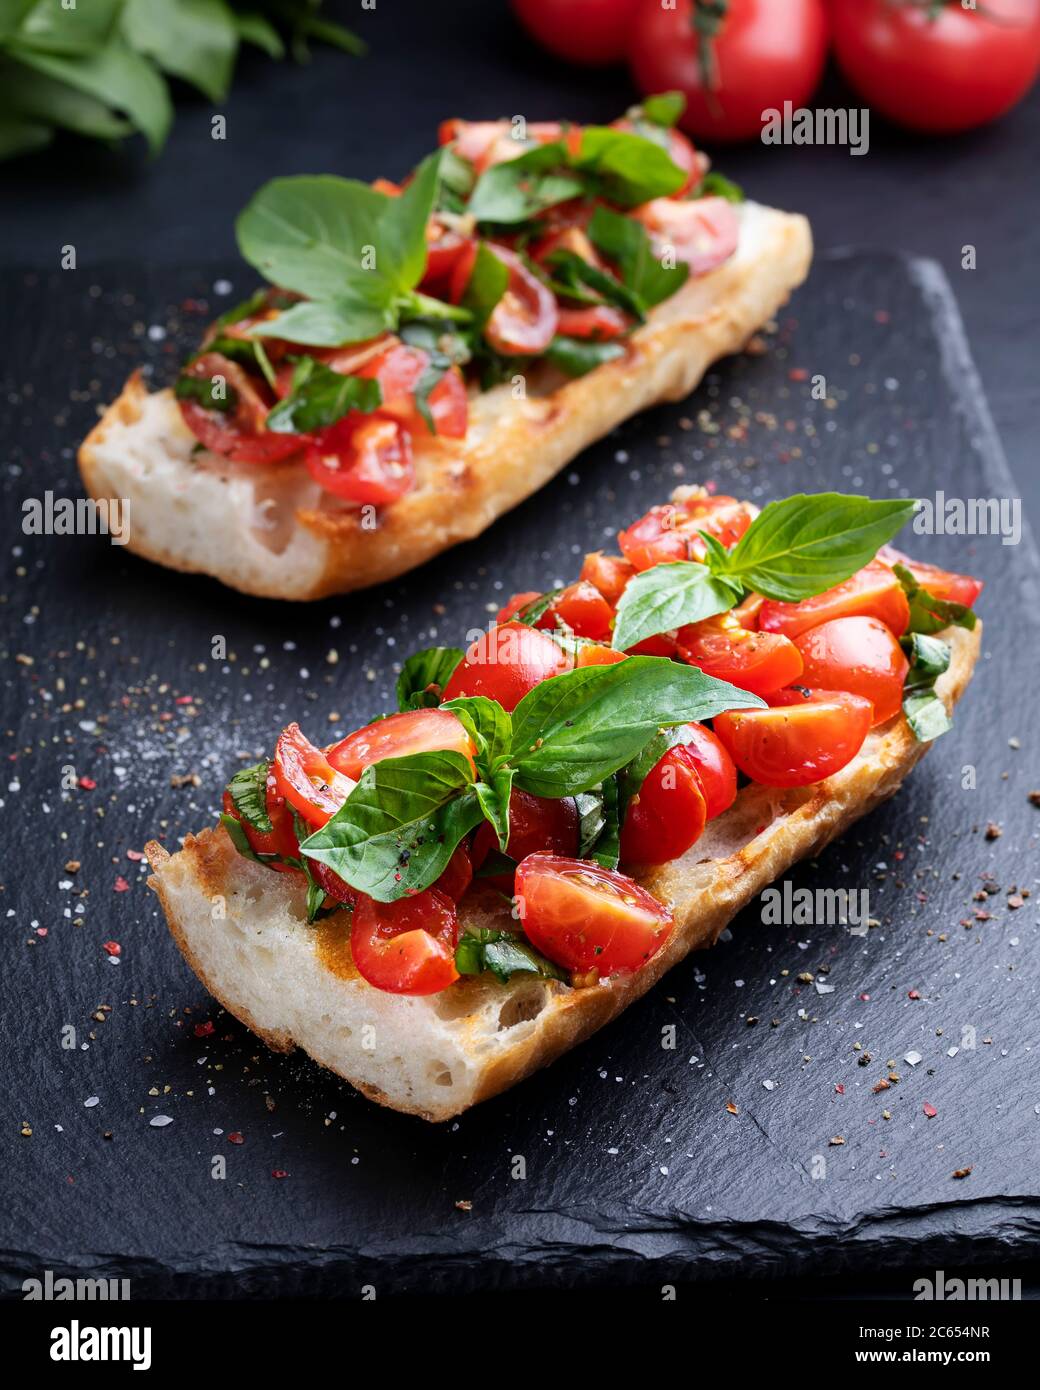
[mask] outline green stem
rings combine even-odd
[[[414,291],[398,297],[396,304],[403,318],[445,319],[462,324],[469,324],[473,322],[473,314],[462,307],[449,304],[435,298]]]

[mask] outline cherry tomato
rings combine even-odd
[[[425,292],[438,291],[442,293],[447,292],[454,266],[472,239],[442,227],[432,220],[427,229],[427,261],[421,285]],[[431,228],[436,234],[430,239]]]
[[[749,631],[740,627],[730,613],[726,613],[680,628],[676,639],[680,657],[713,677],[730,682],[742,689],[764,696],[798,680],[802,672],[802,658],[796,646],[787,638],[778,634]]]
[[[632,215],[647,229],[655,256],[662,259],[670,250],[676,260],[687,264],[693,276],[704,274],[726,261],[735,252],[739,239],[740,221],[732,203],[721,197],[710,196],[686,201],[669,198],[655,199],[635,209]]]
[[[621,860],[627,863],[660,864],[681,857],[699,838],[707,821],[707,805],[704,790],[695,761],[687,749],[679,745],[666,752],[648,774],[638,793],[628,804],[620,838]]]
[[[580,646],[575,656],[575,667],[580,668],[590,666],[615,664],[620,661],[626,659],[627,654],[608,646],[597,643],[588,643]]]
[[[537,797],[514,786],[510,794],[510,814],[509,837],[506,854],[517,862],[538,851],[544,851],[570,856],[577,854],[579,833],[578,813],[573,798],[550,799]],[[482,864],[490,850],[497,847],[497,838],[490,824],[484,821],[474,834],[473,860],[476,865]]]
[[[898,637],[905,631],[909,621],[909,605],[901,585],[890,567],[875,559],[848,580],[820,594],[797,603],[786,603],[770,600],[763,600],[758,615],[758,625],[761,631],[777,632],[794,639],[807,630],[833,619],[854,616],[868,616],[880,620]]]
[[[703,561],[707,548],[699,532],[707,532],[727,548],[737,542],[751,524],[752,513],[746,504],[727,496],[685,498],[681,501],[656,505],[642,518],[618,535],[623,554],[636,569],[642,571],[657,564],[689,559]]]
[[[308,859],[307,862],[310,873],[327,895],[345,906],[354,907],[362,895],[328,866],[316,860]]]
[[[645,639],[628,649],[624,655],[640,655],[664,657],[676,657],[676,644],[674,638],[666,634],[659,634]]]
[[[273,829],[267,833],[257,830],[242,819],[235,807],[229,791],[225,791],[223,799],[223,811],[240,822],[247,840],[254,853],[261,855],[276,855],[286,858],[298,858],[299,850],[292,814],[283,797],[278,794],[273,775],[269,772],[267,780],[266,807]],[[270,866],[281,871],[293,871],[293,866],[275,863]]]
[[[469,648],[444,690],[444,701],[465,695],[483,695],[499,702],[510,713],[525,695],[543,680],[571,669],[574,661],[553,639],[542,632],[520,623],[509,622],[497,626],[480,636]]]
[[[505,292],[492,311],[484,330],[484,336],[492,348],[506,356],[542,354],[548,347],[557,330],[558,308],[553,292],[530,271],[516,253],[498,244],[484,243],[509,270],[509,279]],[[464,297],[478,252],[474,243],[472,251],[461,254],[452,273],[451,296],[453,302],[460,303]]]
[[[366,768],[387,758],[398,758],[431,751],[455,751],[472,762],[476,751],[462,724],[452,712],[436,708],[430,708],[396,713],[364,727],[326,749],[326,755],[331,766],[357,782]]]
[[[460,842],[453,853],[447,866],[433,886],[438,891],[455,903],[461,900],[471,884],[473,877],[473,866],[469,852],[465,844]]]
[[[874,709],[870,700],[844,691],[814,691],[795,689],[781,691],[771,697],[771,709],[728,710],[714,718],[714,729],[742,773],[762,785],[782,787],[811,785],[838,772],[857,755],[871,727]]]
[[[307,441],[302,436],[265,431],[264,424],[268,411],[267,401],[241,365],[218,353],[206,352],[184,369],[183,376],[209,383],[222,381],[227,399],[232,402],[230,410],[209,409],[199,401],[180,399],[178,403],[182,417],[190,430],[206,448],[235,462],[263,464],[275,463],[301,451]]]
[[[512,0],[513,9],[526,29],[541,46],[559,58],[581,65],[598,66],[622,61],[626,54],[628,35],[639,0]]]
[[[519,864],[516,875],[516,905],[525,933],[535,947],[555,963],[581,974],[595,971],[599,978],[633,972],[653,957],[665,945],[673,925],[671,913],[664,905],[628,877],[590,862],[544,853],[533,853]]]
[[[811,688],[848,691],[870,700],[874,707],[873,725],[883,723],[900,711],[908,662],[899,643],[887,626],[874,617],[854,616],[833,619],[803,633],[795,642],[803,661],[802,681]]]
[[[971,608],[984,587],[984,582],[968,575],[947,571],[939,567],[911,559],[892,547],[884,546],[878,557],[890,564],[899,564],[910,570],[919,585],[937,598],[962,604]]]
[[[607,305],[594,305],[578,308],[559,308],[557,331],[564,336],[597,341],[605,341],[616,337],[626,332],[631,322],[628,316],[618,309]]]
[[[559,620],[573,631],[574,635],[597,641],[608,641],[612,630],[614,613],[611,606],[597,589],[587,581],[579,581],[564,589],[536,622],[536,628],[552,631],[557,628]]]
[[[831,10],[836,58],[852,86],[875,108],[896,122],[920,131],[950,133],[970,129],[1001,117],[1028,92],[1040,67],[1040,3],[1036,0],[978,0],[977,5],[944,4],[933,9],[925,5],[891,4],[884,0],[833,0]]]
[[[698,722],[682,726],[684,749],[699,775],[705,798],[707,816],[709,820],[721,814],[731,806],[737,795],[736,768],[724,745],[715,733]]]
[[[596,587],[610,605],[616,606],[626,585],[636,572],[635,566],[629,561],[617,556],[607,555],[601,551],[586,554],[579,578],[587,581]]]
[[[715,142],[756,138],[762,129],[762,111],[768,108],[782,109],[786,99],[796,108],[805,105],[815,90],[824,67],[827,47],[827,16],[823,0],[730,0],[717,35],[712,41],[713,62],[709,64],[709,81],[706,85],[692,0],[679,0],[665,8],[655,0],[644,0],[637,11],[630,35],[629,57],[639,89],[646,94],[680,89],[688,102],[679,125],[692,134]]]
[[[395,344],[377,356],[367,360],[355,372],[356,376],[378,380],[383,397],[378,414],[392,416],[413,431],[429,432],[429,426],[419,411],[415,399],[415,390],[430,365],[430,355],[420,349],[403,344]],[[438,436],[461,438],[465,436],[468,420],[468,403],[465,383],[458,366],[451,366],[441,377],[428,396],[428,408]]]
[[[354,788],[355,782],[331,766],[324,753],[304,736],[298,724],[292,723],[284,729],[278,739],[272,764],[272,769],[277,793],[287,801],[309,825],[317,828],[325,824],[343,803]]]
[[[314,437],[305,454],[306,468],[324,490],[359,504],[385,505],[408,493],[414,485],[414,470],[408,430],[398,421],[383,415],[363,415],[352,412]]]
[[[397,994],[426,995],[440,992],[458,978],[453,958],[458,936],[458,926],[454,903],[434,887],[413,896],[399,899],[392,903],[381,903],[361,894],[353,915],[350,940],[352,956],[359,973],[368,983],[381,990]]]

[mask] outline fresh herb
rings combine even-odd
[[[721,174],[711,170],[703,178],[690,196],[695,199],[708,196],[719,196],[737,205],[746,199],[742,187]]]
[[[220,816],[220,823],[227,832],[239,854],[258,863],[267,864],[278,861],[278,855],[260,856],[254,851],[248,840],[244,827],[235,816],[222,812]]]
[[[412,654],[405,662],[396,683],[396,693],[400,712],[439,705],[443,690],[464,655],[463,650],[452,647],[432,647]]]
[[[686,97],[681,91],[671,91],[652,95],[645,98],[635,114],[641,115],[645,120],[662,127],[670,128],[675,126],[686,109]]]
[[[482,331],[495,307],[506,292],[509,281],[509,268],[494,252],[493,248],[486,242],[479,242],[470,276],[465,288],[462,303],[472,316],[476,330]]]
[[[196,402],[205,409],[228,413],[235,411],[238,400],[238,394],[233,387],[212,377],[191,376],[181,373],[174,385],[174,396],[179,400]]]
[[[252,828],[261,833],[272,833],[273,826],[267,807],[267,781],[270,765],[268,760],[263,760],[252,766],[241,769],[233,775],[227,789],[239,817]]]
[[[922,587],[909,569],[901,564],[894,564],[893,569],[907,596],[910,612],[908,632],[932,634],[952,625],[959,626],[969,630],[973,630],[978,619],[970,607],[953,601],[939,598]]]
[[[456,948],[455,961],[456,968],[461,975],[479,975],[489,970],[504,984],[516,973],[526,973],[549,979],[564,980],[567,973],[542,956],[519,934],[490,928],[480,928],[463,933]]]
[[[660,144],[641,135],[611,127],[587,126],[582,131],[579,154],[571,162],[592,180],[586,192],[603,197],[616,206],[631,208],[656,198],[671,196],[683,187],[688,177]]]
[[[290,393],[271,410],[266,419],[266,428],[275,432],[296,434],[313,433],[331,426],[351,411],[372,412],[382,403],[382,392],[377,379],[339,373],[312,357],[304,356],[294,365]]]
[[[472,192],[476,179],[476,173],[471,163],[462,157],[453,149],[449,148],[444,151],[442,156],[440,188],[435,206],[436,210],[461,215],[466,211],[466,202]]]
[[[556,292],[576,299],[585,304],[608,304],[621,309],[641,322],[645,317],[643,300],[614,276],[592,264],[572,250],[561,248],[552,253],[547,263],[553,277],[553,287]]]
[[[903,711],[914,737],[920,742],[928,742],[948,731],[953,725],[945,705],[935,688],[936,681],[949,667],[951,652],[949,643],[920,632],[912,632],[900,639],[910,664],[904,684]]]
[[[606,363],[625,356],[625,348],[620,341],[599,341],[556,335],[544,355],[547,361],[571,378],[578,378]]]
[[[633,219],[601,206],[597,208],[588,226],[588,234],[594,245],[619,267],[624,285],[633,293],[646,311],[676,293],[689,277],[689,266],[683,261],[672,267],[666,266],[654,253],[652,244],[645,228]]]
[[[603,783],[575,797],[579,820],[579,844],[577,858],[591,859],[608,869],[616,869],[620,858],[620,830],[622,817],[620,804],[618,776],[605,779]]]
[[[625,587],[617,607],[613,643],[616,649],[626,651],[645,639],[716,615],[732,608],[742,598],[742,587],[739,582],[715,576],[706,565],[695,562],[661,563],[636,574]]]
[[[466,210],[477,222],[505,225],[527,222],[555,204],[580,196],[584,190],[584,182],[577,174],[568,171],[567,147],[562,141],[531,147],[515,158],[490,166],[477,180]]]
[[[204,347],[187,362],[188,367],[209,353],[218,354],[243,366],[248,370],[261,374],[274,390],[276,385],[276,374],[260,339],[253,340],[226,335],[218,335],[207,342]]]

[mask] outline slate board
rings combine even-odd
[[[394,660],[436,637],[453,641],[509,593],[573,576],[582,555],[681,481],[715,480],[720,488],[760,500],[802,489],[1014,497],[947,285],[933,264],[852,252],[821,260],[781,321],[768,353],[725,362],[690,400],[631,421],[484,537],[375,592],[301,608],[246,600],[205,579],[168,574],[95,537],[23,536],[19,524],[23,497],[78,495],[73,446],[139,359],[164,379],[198,330],[222,273],[246,290],[237,269],[210,265],[178,274],[125,265],[2,282],[0,303],[10,334],[2,368],[4,580],[4,680],[2,1039],[4,1163],[0,1263],[6,1290],[43,1268],[131,1277],[134,1297],[326,1293],[460,1291],[858,1272],[1026,1258],[1040,1234],[1037,903],[1007,908],[1010,886],[1035,887],[1037,757],[1037,556],[1029,540],[910,538],[919,555],[984,576],[985,655],[957,721],[897,798],[792,877],[795,886],[869,888],[876,927],[863,939],[842,929],[765,926],[753,905],[714,951],[691,958],[610,1028],[520,1088],[441,1128],[379,1109],[299,1056],[276,1057],[213,1005],[174,949],[134,855],[160,829],[169,840],[209,822],[236,751],[264,752],[288,717],[329,739],[390,704]],[[795,979],[826,965],[829,994]],[[235,662],[210,660],[212,636],[224,635]],[[810,398],[813,374],[824,373],[833,405]],[[97,785],[61,790],[64,767]],[[972,900],[987,873],[998,889],[983,905]],[[902,1080],[874,1095],[891,1059]],[[171,788],[170,775],[195,772],[202,785]],[[677,1025],[678,1049],[661,1049],[662,1028]],[[977,790],[962,790],[962,768],[977,767]],[[213,1156],[226,1158],[227,1180],[211,1177]],[[62,1049],[64,1026],[76,1029],[76,1049]],[[102,944],[121,944],[115,968]]]

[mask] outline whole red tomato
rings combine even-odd
[[[514,10],[523,25],[540,45],[557,56],[581,65],[598,66],[622,61],[627,52],[629,31],[639,0],[512,0]]]
[[[715,34],[705,42],[697,25],[717,9],[691,0],[676,0],[675,8],[663,8],[659,0],[641,0],[632,28],[628,50],[637,85],[644,94],[681,89],[688,102],[680,124],[693,135],[713,142],[754,138],[762,129],[762,111],[768,108],[782,109],[785,99],[798,108],[810,98],[820,78],[826,58],[828,25],[824,0],[725,0],[725,9]]]
[[[960,3],[946,3],[938,12],[923,4],[893,4],[888,0],[833,0],[831,11],[836,55],[848,80],[873,107],[896,122],[921,131],[949,133],[973,128],[1002,116],[1028,91],[1040,68],[1040,0],[979,0],[975,8],[963,8]]]

